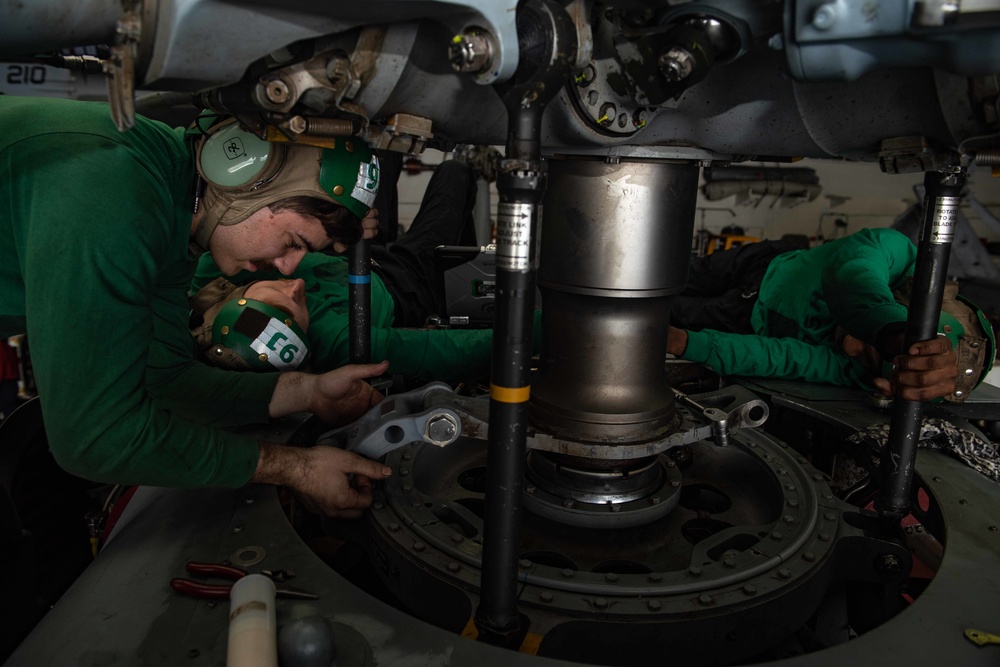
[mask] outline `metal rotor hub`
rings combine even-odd
[[[538,515],[566,525],[594,528],[621,528],[646,524],[667,514],[676,506],[680,498],[681,474],[676,463],[664,455],[637,461],[624,462],[632,465],[608,469],[567,465],[557,457],[533,450],[527,455],[526,470],[527,485],[523,499],[525,509]]]
[[[648,641],[665,646],[689,641],[692,629],[714,633],[714,626],[738,624],[767,605],[770,622],[738,649],[723,637],[719,651],[746,651],[748,656],[791,632],[816,609],[830,575],[829,557],[839,538],[857,532],[842,521],[843,503],[834,497],[821,475],[784,444],[754,430],[734,432],[731,446],[721,448],[706,440],[691,445],[692,463],[682,471],[667,456],[658,456],[616,479],[614,471],[568,469],[539,451],[529,455],[523,524],[520,546],[522,593],[519,605],[531,619],[531,630],[571,647],[587,639],[566,639],[570,621],[641,621],[635,628],[653,624]],[[392,452],[386,461],[397,473],[377,486],[372,512],[374,556],[394,592],[409,609],[441,626],[461,630],[478,600],[483,551],[482,522],[486,483],[486,442],[463,438],[444,449],[417,443]],[[600,513],[567,517],[553,499],[542,513],[534,503],[543,483],[552,491],[601,507]],[[626,512],[630,503],[668,506],[668,510],[638,525],[616,525],[594,530],[594,522]]]

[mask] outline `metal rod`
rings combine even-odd
[[[370,315],[371,303],[371,241],[363,239],[351,246],[349,253],[349,327],[350,331],[349,350],[351,363],[369,363],[371,359],[371,319]]]
[[[927,172],[924,179],[925,195],[914,277],[913,288],[904,337],[905,349],[918,342],[934,338],[937,333],[944,288],[947,279],[948,263],[965,177],[965,168],[956,167],[936,172]],[[896,398],[893,405],[888,442],[882,454],[881,465],[882,483],[874,505],[880,517],[896,524],[909,513],[912,483],[923,410],[922,402]]]
[[[576,41],[571,21],[562,7],[551,0],[537,0],[520,5],[518,19],[519,48],[523,62],[514,80],[495,87],[508,109],[508,136],[505,159],[499,164],[496,267],[497,293],[492,355],[487,464],[487,486],[484,518],[481,598],[474,619],[480,641],[516,649],[527,631],[527,621],[517,610],[522,495],[525,462],[532,347],[537,226],[545,184],[545,164],[541,158],[541,118],[546,105],[560,90],[568,77],[570,61],[575,57]]]

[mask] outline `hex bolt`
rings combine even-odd
[[[610,582],[615,582],[618,580],[618,576],[616,573],[612,573],[608,572],[610,573],[606,573],[606,580]]]
[[[876,569],[880,574],[889,576],[899,574],[902,570],[902,565],[900,560],[895,554],[889,553],[878,555],[876,562]]]
[[[391,522],[388,524],[388,528],[390,532],[397,532],[399,531],[401,527],[399,523],[395,522]]]
[[[745,584],[742,589],[745,594],[749,595],[753,595],[757,593],[757,589],[755,585],[751,584]]]
[[[377,502],[373,504],[373,508],[377,510],[385,509],[384,508],[384,504],[381,502]]]
[[[554,595],[548,591],[544,591],[540,593],[539,597],[541,601],[547,603],[551,603],[554,599]]]
[[[698,602],[704,606],[708,606],[714,604],[714,599],[711,595],[705,594],[699,595]]]
[[[785,568],[780,568],[777,572],[778,577],[784,580],[792,579],[792,574],[789,570]]]
[[[565,578],[571,578],[575,575],[573,570],[568,568],[564,568],[561,572],[561,575]]]
[[[658,64],[660,71],[667,80],[671,82],[679,82],[691,75],[695,65],[694,60],[690,52],[677,46],[673,46],[661,55],[658,60]]]
[[[815,553],[811,552],[805,552],[803,555],[803,559],[807,562],[813,562],[817,559]]]
[[[688,573],[693,576],[701,576],[702,572],[701,568],[696,566],[692,566],[688,568]]]
[[[648,576],[649,581],[655,583],[662,582],[662,574],[658,573],[650,573]]]
[[[281,78],[274,78],[265,82],[265,94],[268,101],[278,105],[286,103],[290,98],[290,91],[288,85]]]
[[[723,564],[727,567],[729,568],[733,568],[736,566],[736,562],[734,558],[732,557],[728,557],[723,560]]]
[[[447,445],[454,441],[457,437],[459,430],[459,426],[451,415],[442,413],[435,415],[427,422],[426,431],[426,435],[431,442],[438,445]]]
[[[418,541],[413,544],[412,548],[414,552],[421,553],[425,551],[426,545],[422,542]]]
[[[831,29],[836,23],[838,18],[835,3],[827,3],[817,7],[813,14],[811,23],[815,29],[825,31]]]
[[[494,56],[494,49],[492,37],[485,31],[469,29],[460,34],[453,37],[448,49],[448,57],[454,70],[459,72],[470,73],[480,73],[486,71],[493,64]]]
[[[649,600],[647,603],[647,608],[651,611],[660,611],[662,607],[661,601],[655,600]]]
[[[518,564],[521,569],[528,569],[532,567],[532,561],[528,559],[519,559]]]
[[[573,508],[575,504],[573,500],[569,499],[565,499],[562,503],[563,507],[568,509]]]
[[[461,535],[457,534],[453,534],[452,536],[451,534],[451,539],[454,543],[458,544],[463,542],[465,538]]]
[[[599,597],[594,599],[593,604],[595,608],[599,609],[603,609],[607,608],[608,604],[607,600]]]
[[[448,563],[446,567],[449,572],[456,573],[460,570],[460,565],[456,562],[453,561]]]

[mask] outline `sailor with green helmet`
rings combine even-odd
[[[309,250],[343,246],[375,232],[376,220],[366,217],[377,187],[378,165],[361,140],[337,138],[335,148],[264,142],[231,119],[186,132],[140,117],[129,132],[117,132],[106,104],[55,99],[0,97],[0,207],[7,212],[0,224],[0,337],[28,333],[49,444],[58,463],[76,475],[99,481],[162,486],[237,487],[251,481],[287,485],[328,515],[355,516],[371,501],[364,479],[382,477],[390,472],[379,464],[329,448],[286,448],[219,429],[308,410],[331,422],[350,422],[382,398],[361,380],[384,372],[384,365],[353,366],[317,376],[297,372],[236,374],[201,363],[188,329],[187,292],[199,252],[208,250],[225,273],[273,267],[289,274]],[[293,353],[280,330],[266,340],[279,356]]]

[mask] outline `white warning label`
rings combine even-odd
[[[532,258],[530,254],[530,249],[532,214],[532,205],[527,203],[499,203],[498,210],[497,228],[496,235],[497,239],[496,259],[497,267],[505,270],[525,272],[530,270]]]

